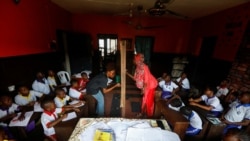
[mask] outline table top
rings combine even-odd
[[[110,121],[127,122],[135,121],[142,122],[147,122],[151,124],[151,125],[155,124],[157,120],[163,121],[162,122],[164,126],[165,130],[167,130],[171,131],[171,130],[166,120],[164,119],[135,119],[119,118],[80,118],[76,126],[69,139],[69,141],[80,141],[79,137],[86,129],[88,127],[94,123],[101,122],[108,123]]]

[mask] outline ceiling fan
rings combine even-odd
[[[137,12],[137,19],[136,17],[137,21],[136,22],[132,21],[132,16],[128,16],[130,17],[130,20],[126,21],[123,21],[123,23],[127,24],[133,27],[137,30],[146,30],[150,29],[161,28],[165,27],[164,25],[160,25],[148,26],[143,26],[141,23],[140,17],[142,13],[143,13],[147,12],[144,10],[142,5],[138,5],[136,9],[138,10],[136,10]]]
[[[154,3],[154,7],[153,7],[149,9],[148,8],[148,13],[153,16],[161,16],[165,14],[169,14],[183,19],[187,19],[188,17],[184,15],[180,14],[170,10],[166,9],[166,4],[169,4],[173,2],[175,0],[156,0],[155,5]]]

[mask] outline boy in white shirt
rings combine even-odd
[[[57,84],[54,71],[50,70],[48,70],[48,75],[47,80],[50,87],[53,92],[57,86]]]
[[[74,79],[72,79],[71,82],[71,86],[69,90],[69,96],[76,99],[83,100],[84,94],[86,95],[86,94],[80,91],[79,92],[79,87],[78,80]]]
[[[32,89],[34,90],[42,93],[48,95],[50,94],[50,88],[49,84],[47,80],[42,72],[37,72],[36,76],[36,80],[33,81],[32,85]]]
[[[233,128],[239,128],[239,129],[243,126],[248,126],[250,123],[250,92],[243,92],[240,97],[239,102],[235,102],[230,105],[231,107],[228,111],[227,110],[223,116],[222,116],[221,120],[228,125],[226,127],[224,130],[224,133],[226,133],[228,129]]]
[[[180,112],[185,116],[183,117],[186,117],[189,121],[190,122],[188,127],[186,131],[186,135],[192,136],[195,135],[199,134],[200,130],[201,132],[202,126],[202,121],[199,115],[194,111],[191,108],[184,106],[180,108]]]
[[[55,90],[56,98],[55,96],[54,101],[55,103],[57,108],[67,107],[71,107],[71,108],[76,106],[80,106],[80,105],[84,104],[84,101],[79,101],[78,99],[78,102],[74,104],[70,105],[67,105],[69,101],[75,100],[75,99],[70,97],[67,95],[66,95],[65,91],[61,88],[56,88]]]
[[[15,98],[15,102],[17,105],[24,106],[34,106],[34,105],[37,100],[37,96],[39,99],[40,102],[44,97],[44,93],[43,95],[42,93],[31,90],[29,90],[27,86],[23,85],[20,85],[18,89],[18,93],[15,97],[14,100]]]
[[[229,84],[228,80],[223,80],[220,84],[220,85],[216,87],[217,89],[217,91],[215,95],[219,98],[223,100],[228,93],[229,91],[228,86],[228,82]]]
[[[66,112],[64,111],[73,110],[77,112],[81,111],[80,110],[75,108],[56,108],[56,106],[53,100],[54,99],[45,99],[41,102],[41,106],[44,110],[41,116],[41,123],[43,127],[45,136],[51,140],[53,141],[57,141],[56,133],[54,127],[54,126],[60,122],[65,118],[67,117],[67,114],[64,113]]]
[[[220,116],[223,110],[223,108],[218,97],[215,96],[214,93],[213,89],[211,87],[207,86],[205,89],[205,94],[200,97],[196,99],[191,98],[189,99],[190,105],[199,107],[200,108],[205,110],[210,111],[211,114],[216,117]],[[200,104],[201,103],[198,103],[202,101],[204,101],[206,105]]]
[[[178,89],[178,85],[177,85],[172,81],[171,80],[171,76],[169,75],[165,75],[167,76],[163,79],[165,80],[160,81],[158,85],[162,90],[161,98],[164,99],[168,99],[172,97],[176,92],[176,91],[180,90]]]

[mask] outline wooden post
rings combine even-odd
[[[121,75],[121,98],[120,105],[122,113],[122,117],[125,117],[126,111],[126,42],[124,41],[120,41],[120,54],[121,60],[120,58],[121,62],[121,69],[120,67],[121,71],[120,73]]]

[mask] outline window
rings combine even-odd
[[[101,53],[101,55],[103,58],[104,59],[111,55],[115,54],[117,50],[117,35],[103,34],[99,34],[98,37],[98,42],[99,50]]]

